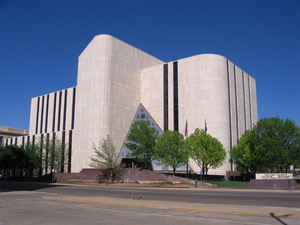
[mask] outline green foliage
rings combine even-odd
[[[223,146],[220,141],[205,132],[204,130],[196,129],[194,133],[189,136],[186,140],[186,149],[188,150],[191,157],[197,164],[202,170],[203,174],[207,174],[209,168],[216,168],[222,165],[222,163],[224,160],[226,156],[226,152]]]
[[[94,147],[95,155],[95,156],[91,158],[91,161],[90,166],[94,168],[106,169],[107,170],[103,170],[105,175],[113,182],[120,171],[121,168],[118,160],[118,156],[116,152],[115,148],[109,135],[108,135],[98,147]]]
[[[32,151],[29,151],[29,147],[25,149],[14,145],[9,145],[11,146],[5,146],[0,147],[0,169],[1,173],[5,176],[30,176],[32,175],[34,170],[40,167],[40,159],[39,155],[36,151],[30,150]]]
[[[41,149],[40,145],[36,144],[28,144],[24,146],[24,150],[28,158],[27,166],[26,167],[28,171],[28,175],[31,176],[34,174],[34,170],[37,169],[41,168],[42,166],[43,155],[41,153]]]
[[[219,187],[247,187],[249,184],[249,182],[241,181],[235,181],[226,180],[222,181],[206,181],[209,183],[217,185]]]
[[[55,141],[51,140],[49,140],[48,149],[47,148],[46,143],[44,143],[43,148],[43,152],[42,156],[43,158],[43,162],[48,162],[45,164],[46,170],[47,171],[48,169],[48,163],[50,167],[50,171],[51,171],[55,173],[60,172],[64,172],[64,167],[66,166],[66,162],[68,157],[68,153],[67,144],[63,145],[62,141],[61,141],[57,139]]]
[[[146,121],[140,120],[135,123],[132,127],[129,134],[128,138],[128,142],[126,144],[127,148],[131,150],[131,152],[132,156],[137,157],[137,159],[143,162],[145,162],[146,166],[146,168],[151,168],[151,160],[153,157],[155,143],[158,138],[158,132],[153,128],[148,125]]]
[[[158,140],[155,145],[154,152],[154,159],[158,160],[165,165],[170,166],[173,168],[173,172],[175,175],[176,168],[181,166],[187,163],[188,159],[188,154],[184,147],[184,139],[183,135],[176,131],[165,131],[161,137]]]
[[[266,118],[259,121],[253,129],[244,133],[238,142],[238,144],[231,149],[230,153],[231,159],[235,162],[237,169],[243,171],[254,174],[257,172],[287,172],[289,165],[293,165],[296,167],[300,167],[300,128],[292,121],[288,119],[286,121],[279,118]]]

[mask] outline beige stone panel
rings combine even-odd
[[[149,55],[119,40],[108,35],[100,35],[95,37],[79,57],[77,91],[75,120],[76,122],[74,136],[74,150],[72,156],[73,162],[72,171],[78,171],[84,167],[89,167],[90,159],[94,152],[93,147],[103,140],[110,133],[115,145],[115,148],[119,151],[129,129],[132,120],[140,102],[140,72],[143,68],[151,66],[161,62]]]
[[[41,127],[41,123],[42,109],[42,96],[39,96],[39,104],[38,115],[39,113],[38,117],[37,134],[38,134],[42,133],[40,131]]]
[[[67,91],[67,101],[66,118],[66,125],[65,130],[67,131],[71,129],[72,114],[72,110],[73,94],[73,89],[75,88],[71,87],[73,88],[68,88]]]
[[[250,91],[251,107],[251,115],[253,127],[255,125],[258,120],[257,111],[257,99],[256,86],[256,82],[254,78],[250,76]]]
[[[246,130],[250,130],[251,129],[250,114],[250,103],[249,99],[250,101],[249,94],[249,78],[248,74],[244,72],[244,88],[245,104],[245,114],[246,118],[245,116],[246,124]]]
[[[54,103],[54,93],[49,93],[48,113],[48,117],[47,132],[50,133],[52,132],[53,121],[53,117]]]
[[[60,110],[60,119],[59,118],[59,117],[56,118],[60,120],[56,121],[59,123],[58,128],[57,126],[57,131],[62,131],[63,129],[64,114],[65,98],[65,90],[61,90],[57,93],[59,93],[59,97],[61,92],[61,105],[59,109],[59,103],[58,106],[58,110]],[[59,101],[60,96],[58,99]]]
[[[22,136],[18,136],[20,137],[16,137],[16,141],[17,141],[16,145],[20,147],[22,146]]]
[[[109,113],[110,93],[110,70],[111,62],[110,58],[111,50],[111,43],[109,38],[103,37],[102,39],[95,37],[80,56],[79,58],[78,71],[78,78],[76,94],[75,126],[73,135],[72,164],[72,172],[78,172],[83,168],[89,166],[90,159],[93,154],[93,146],[96,145],[110,132],[109,127],[110,111]]]
[[[244,105],[244,101],[243,82],[243,78],[242,71],[239,67],[235,66],[236,81],[237,97],[237,103],[238,121],[238,138],[240,138],[245,131],[245,116]]]
[[[163,64],[162,64],[155,66],[142,70],[141,75],[141,102],[145,108],[158,125],[162,131],[164,129],[163,102]]]
[[[24,136],[24,146],[26,146],[28,138],[28,136]]]
[[[65,100],[65,89],[60,91],[62,92],[61,106],[60,111],[61,109],[60,123],[60,127],[59,131],[63,131],[64,118],[64,114]]]
[[[231,121],[231,126],[232,142],[232,146],[236,145],[237,143],[237,117],[236,106],[236,94],[235,83],[234,68],[234,64],[230,61],[228,59],[228,66],[229,78],[230,84],[229,82],[230,96],[230,103]]]
[[[58,120],[59,104],[59,91],[58,91],[53,94],[55,95],[56,93],[56,100],[55,115],[55,119],[54,128],[54,132],[57,132],[58,130]]]
[[[141,76],[140,72],[143,68],[163,63],[161,61],[130,45],[112,37],[112,49],[111,58],[112,62],[111,73],[111,110],[113,118],[110,119],[111,134],[117,150],[120,150],[128,132],[132,121],[135,115],[137,108],[141,101],[140,96]]]
[[[228,152],[229,148],[229,116],[228,93],[227,66],[227,62],[225,58],[221,56],[212,54],[204,54],[178,61],[179,103],[179,123],[180,132],[184,134],[185,122],[187,119],[188,123],[188,130],[190,135],[196,128],[204,129],[205,120],[207,121],[208,133],[220,140]],[[225,171],[229,169],[229,164],[227,160],[223,163],[223,166],[217,169],[212,169],[208,172],[211,174],[225,174]]]
[[[33,98],[31,100],[30,119],[29,130],[29,135],[31,135],[35,134],[36,124],[36,115],[37,111],[36,113],[37,107],[37,97]]]

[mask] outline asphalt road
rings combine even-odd
[[[207,190],[203,189],[193,190],[156,189],[136,188],[132,187],[100,186],[66,185],[46,185],[39,187],[32,187],[31,189],[36,191],[64,195],[83,197],[87,197],[98,196],[131,199],[155,200],[164,201],[184,202],[189,203],[214,204],[221,204],[242,205],[257,206],[280,207],[289,207],[300,208],[300,191],[258,191],[245,190],[237,191],[239,190],[218,189],[214,190],[214,189]],[[19,190],[31,190],[25,185],[24,187],[20,186]],[[16,186],[6,187],[7,190],[18,189]],[[0,192],[6,190],[0,186]]]
[[[107,225],[111,224],[118,225],[148,225],[152,224],[161,225],[171,224],[176,225],[205,224],[209,225],[224,224],[247,224],[252,225],[275,224],[281,224],[268,214],[273,212],[289,225],[300,224],[299,191],[270,191],[272,192],[241,190],[243,191],[218,189],[202,190],[150,189],[109,186],[84,186],[13,183],[7,184],[0,183],[0,225],[34,225],[38,224],[49,225],[59,224],[66,225],[87,225],[100,224]]]

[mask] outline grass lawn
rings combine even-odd
[[[242,181],[207,181],[207,183],[209,183],[217,185],[219,187],[247,187],[249,183],[250,182]]]

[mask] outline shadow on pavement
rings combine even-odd
[[[62,185],[57,185],[49,183],[35,182],[31,182],[13,181],[0,181],[0,193],[2,192],[21,191],[32,191],[45,188],[48,188],[60,186]]]

